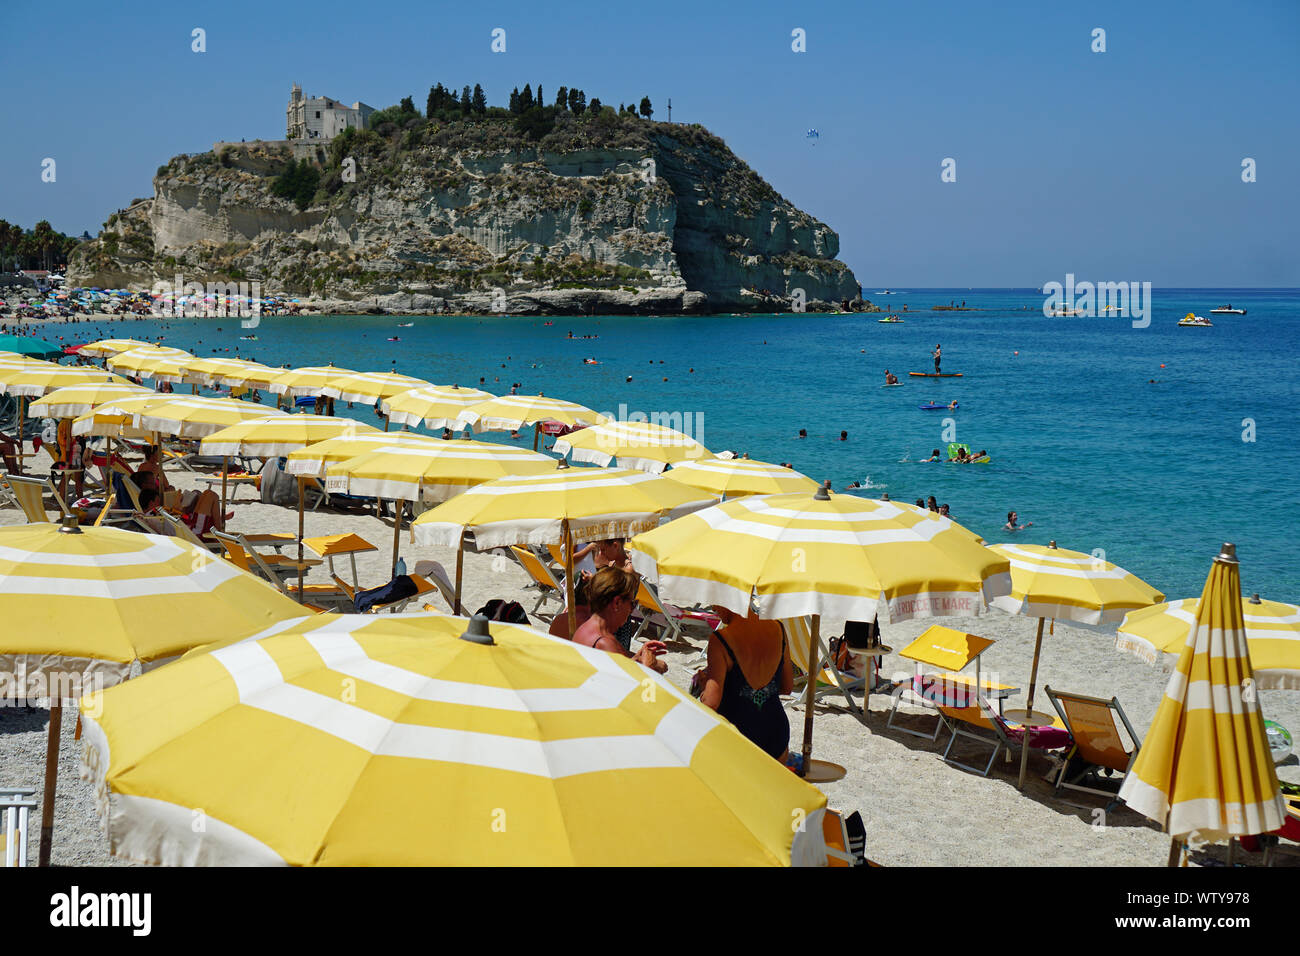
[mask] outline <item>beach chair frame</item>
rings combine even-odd
[[[865,678],[843,673],[833,663],[826,640],[819,635],[818,657],[820,670],[818,675],[808,676],[808,651],[805,647],[804,634],[797,632],[783,620],[782,625],[791,657],[792,663],[803,673],[795,675],[793,693],[802,697],[808,679],[816,680],[818,684],[814,696],[814,702],[826,694],[838,691],[844,697],[850,712],[860,720],[865,721],[867,702],[869,698],[865,690]],[[864,692],[864,705],[860,708],[850,692],[856,689]],[[807,617],[802,619],[804,632],[811,638],[811,627]],[[822,674],[829,675],[831,679],[829,683],[822,681]]]
[[[531,550],[514,544],[509,550],[512,557],[523,569],[530,579],[530,583],[525,586],[525,590],[535,592],[537,599],[531,612],[532,616],[539,616],[538,612],[548,600],[554,600],[563,608],[565,591],[563,586],[545,563]]]
[[[938,705],[941,717],[953,733],[944,752],[943,759],[951,765],[977,773],[985,777],[989,776],[998,754],[1004,751],[1009,759],[1017,752],[1017,748],[1033,744],[1015,740],[1007,731],[1005,718],[994,708],[981,690],[976,690],[976,707],[955,708]],[[961,763],[950,756],[958,737],[993,746],[993,751],[984,769]],[[983,718],[982,722],[977,723],[962,715],[960,711],[969,711],[977,708]],[[1026,740],[1031,739],[1026,728]],[[1040,746],[1033,749],[1047,749]],[[985,731],[979,734],[976,730]]]
[[[41,479],[4,473],[2,477],[7,484],[11,495],[28,518],[29,523],[42,522],[57,523],[62,517],[73,513],[49,478]],[[44,498],[47,494],[53,498],[60,511],[59,515],[51,518],[45,507]]]
[[[1119,783],[1125,777],[1136,760],[1141,748],[1141,739],[1128,719],[1118,699],[1114,697],[1107,699],[1055,690],[1047,685],[1043,690],[1053,705],[1070,735],[1073,742],[1067,753],[1057,777],[1056,790],[1069,789],[1106,797],[1110,800],[1112,806],[1119,803],[1118,789],[1111,790],[1083,785],[1079,781],[1095,775],[1100,768],[1121,773]],[[1062,701],[1074,700],[1106,708],[1112,716],[1112,722],[1116,717],[1134,745],[1123,771],[1088,761],[1086,766],[1067,781],[1065,772],[1071,758],[1080,753],[1080,740],[1087,742],[1090,736],[1086,733],[1079,735],[1070,720],[1066,707]],[[1117,733],[1120,726],[1114,726]]]
[[[33,788],[1,788],[0,793],[0,818],[3,822],[0,833],[4,837],[0,847],[3,852],[3,867],[27,867],[30,820],[38,805]]]

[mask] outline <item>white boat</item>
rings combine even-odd
[[[1221,314],[1246,315],[1247,313],[1245,309],[1233,309],[1229,303],[1229,305],[1213,309],[1210,314]]]
[[[1184,318],[1179,321],[1178,326],[1213,327],[1213,323],[1208,319],[1204,317],[1195,315],[1194,313],[1189,312]]]

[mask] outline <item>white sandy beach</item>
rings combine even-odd
[[[823,786],[832,807],[848,812],[860,809],[867,824],[869,856],[884,865],[948,865],[1161,866],[1166,862],[1169,840],[1146,819],[1123,807],[1101,818],[1093,813],[1105,800],[1073,791],[1058,799],[1043,778],[1050,765],[1040,754],[1031,758],[1029,783],[1024,794],[1014,788],[1018,765],[999,761],[988,780],[948,765],[941,758],[947,733],[935,744],[885,727],[891,697],[873,694],[867,726],[826,698],[816,714],[814,756],[847,767],[845,779]],[[1041,685],[1104,697],[1117,696],[1136,729],[1144,735],[1153,717],[1169,672],[1168,666],[1152,666],[1114,649],[1113,637],[1057,623],[1054,635],[1045,635],[1035,709],[1051,710]],[[101,865],[114,863],[98,825],[91,786],[79,778],[80,747],[73,739],[75,716],[65,709],[53,856],[55,865]],[[997,640],[983,657],[983,674],[1027,688],[1036,622],[995,611],[981,618],[944,618],[938,622]],[[0,706],[0,787],[42,787],[47,711]],[[375,586],[389,580],[392,525],[369,514],[341,514],[323,510],[306,515],[306,536],[355,531],[380,548],[357,561],[362,586]],[[527,579],[515,564],[473,554],[465,556],[465,606],[472,611],[493,598],[516,600],[531,610],[534,599],[523,591]],[[296,510],[253,502],[251,488],[236,492],[230,529],[249,532],[296,531]],[[1286,690],[1261,691],[1264,714],[1296,733],[1300,731],[1300,695]],[[698,664],[700,646],[670,650],[668,677],[681,688],[689,687],[692,666]],[[402,553],[409,567],[428,557],[454,570],[452,549],[414,546],[403,532]],[[917,621],[884,626],[885,640],[896,652],[933,622]],[[802,703],[791,700],[787,706],[792,726],[791,749],[798,750],[802,739]],[[910,673],[911,667],[894,653],[884,658],[883,674]],[[1278,772],[1282,779],[1300,783],[1300,767],[1294,754]],[[182,488],[201,486],[195,475],[168,469],[173,483]],[[23,523],[21,511],[0,508],[0,526]],[[958,752],[983,765],[989,751],[970,745]],[[1194,862],[1221,861],[1224,847],[1209,847]],[[931,726],[932,716],[913,716],[906,726]],[[1278,865],[1298,865],[1300,856],[1279,853]],[[43,452],[32,466],[38,475],[49,464]],[[1007,701],[1008,709],[1025,705],[1023,692]],[[328,582],[323,566],[307,580]],[[340,575],[349,579],[346,560],[339,564]],[[433,605],[448,610],[436,596]]]

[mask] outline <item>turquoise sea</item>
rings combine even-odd
[[[1300,504],[1300,457],[1293,421],[1299,396],[1300,290],[1155,289],[1150,327],[1139,329],[1123,318],[1046,318],[1038,290],[928,289],[883,296],[864,286],[865,297],[904,316],[904,324],[881,325],[876,314],[831,316],[807,314],[649,318],[616,317],[496,318],[371,316],[261,319],[256,341],[242,341],[238,319],[168,320],[45,328],[46,337],[82,343],[103,336],[155,339],[202,354],[239,355],[275,365],[334,364],[369,371],[394,369],[441,384],[479,385],[496,393],[541,391],[607,412],[690,413],[695,435],[713,451],[728,449],[773,462],[786,461],[839,489],[855,480],[870,484],[864,494],[907,500],[934,495],[959,522],[993,542],[1009,539],[1001,529],[1010,508],[1034,525],[1015,538],[1104,554],[1175,598],[1198,595],[1221,542],[1237,543],[1245,591],[1300,603],[1300,569],[1295,542]],[[918,464],[940,447],[947,412],[921,411],[919,403],[958,401],[956,439],[990,451],[991,465]],[[963,372],[962,379],[909,379],[907,371],[934,371],[930,351],[942,343],[943,371]],[[1214,328],[1179,328],[1176,323],[1188,310],[1212,318]],[[1248,311],[1246,316],[1209,316],[1209,310],[1229,302]],[[977,312],[931,312],[931,306],[963,301]],[[882,388],[886,367],[900,376],[902,387]],[[374,422],[368,406],[349,413]]]

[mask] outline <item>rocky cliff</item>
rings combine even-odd
[[[97,239],[80,247],[70,264],[70,279],[81,285],[146,286],[181,274],[186,282],[260,280],[263,291],[310,297],[335,310],[442,311],[533,313],[785,310],[802,298],[809,310],[864,306],[852,272],[838,260],[838,235],[789,203],[705,129],[619,116],[609,109],[595,116],[558,115],[542,135],[526,135],[514,123],[495,118],[439,123],[416,119],[341,137],[296,165],[287,144],[228,144],[206,154],[176,157],[157,171],[154,195],[113,216]]]

